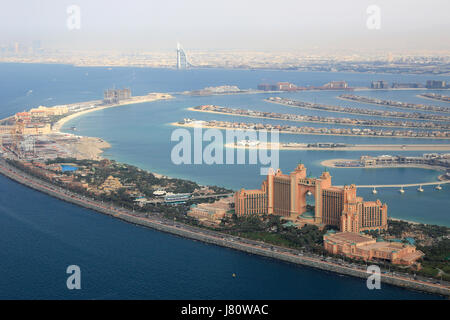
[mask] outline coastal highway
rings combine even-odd
[[[214,198],[227,197],[232,196],[235,194],[233,193],[228,193],[224,194],[217,194],[207,195],[195,196],[191,197],[188,199],[186,200],[192,200],[201,199]],[[150,200],[146,202],[155,204],[159,203],[163,203],[166,201],[163,199],[156,199],[154,200]]]
[[[364,265],[358,265],[346,262],[340,259],[329,257],[327,258],[309,253],[242,238],[218,232],[207,230],[165,219],[154,213],[147,214],[143,217],[129,210],[94,200],[72,192],[31,176],[7,163],[2,159],[0,163],[0,173],[22,184],[60,199],[69,202],[110,215],[128,222],[145,226],[162,231],[171,233],[181,236],[234,249],[298,264],[306,265],[324,270],[345,274],[366,279],[368,275]],[[399,286],[430,292],[441,295],[450,296],[450,284],[444,281],[439,281],[429,278],[418,277],[414,279],[411,275],[384,270],[382,274],[382,281],[388,283]]]

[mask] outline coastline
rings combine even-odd
[[[145,96],[137,96],[130,98],[132,99],[127,100],[114,104],[102,106],[98,106],[90,109],[77,112],[64,117],[55,123],[52,127],[52,131],[59,133],[63,125],[67,122],[80,116],[88,113],[105,109],[127,105],[134,104],[149,102],[160,100],[165,100],[174,98],[169,94],[155,93],[151,93]]]
[[[137,96],[130,99],[115,104],[100,106],[70,114],[62,118],[52,125],[52,133],[57,134],[73,134],[71,133],[65,133],[61,131],[62,127],[68,122],[80,116],[96,111],[128,105],[163,100],[171,99],[174,97],[169,94],[157,93],[150,93],[145,96]],[[100,138],[96,137],[78,136],[79,140],[75,143],[68,145],[67,148],[72,151],[76,158],[81,159],[88,159],[99,160],[103,159],[102,154],[104,150],[110,148],[111,146],[108,142]],[[95,103],[99,103],[99,101],[91,101],[87,102],[71,104],[74,105],[80,104],[87,105]],[[161,175],[154,173],[155,176],[160,177],[163,175]]]
[[[438,99],[430,98],[431,97],[426,97],[420,94],[417,94],[416,97],[420,97],[419,98],[433,101],[438,102],[450,103],[450,101],[446,101]]]
[[[8,166],[2,159],[0,162],[0,173],[8,178],[31,188],[62,200],[68,202],[114,217],[133,224],[139,225],[186,238],[200,241],[248,253],[271,258],[278,260],[332,272],[339,274],[343,274],[365,279],[368,275],[365,269],[351,268],[331,262],[299,254],[295,254],[292,250],[285,248],[276,246],[272,246],[265,247],[254,241],[244,241],[240,238],[216,232],[201,229],[152,216],[152,218],[142,218],[133,215],[125,209],[118,208],[81,197],[68,191],[63,192],[58,191],[57,187],[35,178],[27,175],[16,168]],[[444,286],[418,280],[414,280],[396,275],[382,274],[381,279],[382,282],[408,289],[416,290],[446,296],[450,296],[450,287]],[[267,248],[269,247],[276,248],[276,250]]]

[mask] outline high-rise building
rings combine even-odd
[[[131,91],[128,87],[123,89],[108,89],[104,91],[104,97],[103,101],[105,104],[118,103],[118,102],[123,100],[130,99],[131,97]]]
[[[235,211],[238,216],[269,214],[285,217],[291,220],[321,225],[329,225],[338,227],[341,231],[356,232],[367,230],[387,229],[387,205],[378,201],[365,201],[356,194],[356,186],[354,185],[340,187],[332,185],[330,172],[325,171],[319,178],[309,177],[303,164],[299,164],[295,170],[288,175],[282,173],[279,169],[275,172],[270,172],[259,190],[246,190],[242,189],[235,194]]]
[[[426,88],[431,89],[442,89],[446,88],[446,82],[441,80],[427,80],[426,83]]]
[[[179,44],[181,43],[177,43],[177,69],[186,69],[188,66],[189,65],[186,54],[181,45]]]
[[[371,84],[371,88],[374,89],[387,89],[389,88],[389,84],[388,82],[383,80],[378,80],[380,81],[372,81]]]
[[[345,81],[332,81],[328,83],[326,83],[323,87],[323,88],[330,89],[347,89],[348,87],[348,83]]]
[[[282,91],[295,91],[297,89],[296,85],[293,84],[288,82],[278,82],[276,85],[277,90]]]

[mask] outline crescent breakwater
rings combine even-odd
[[[432,93],[426,93],[422,94],[419,94],[415,96],[425,99],[432,100],[432,101],[445,102],[450,103],[450,96],[438,94]]]
[[[323,270],[365,279],[369,276],[365,269],[350,268],[345,266],[304,255],[295,250],[276,246],[269,246],[263,243],[246,239],[244,242],[241,238],[211,231],[208,231],[167,220],[154,216],[145,218],[134,215],[128,210],[107,205],[85,198],[66,190],[61,190],[56,187],[36,178],[30,176],[9,165],[4,161],[0,159],[0,174],[26,186],[64,201],[72,203],[122,220],[134,224],[139,225],[175,235],[257,255],[275,259],[291,263],[315,268]],[[450,296],[450,289],[445,286],[407,278],[399,276],[382,274],[381,281],[385,283],[409,289],[417,290],[445,296]]]
[[[425,145],[421,144],[413,145],[386,145],[382,144],[370,145],[350,145],[339,147],[315,147],[307,144],[297,143],[266,143],[262,142],[255,145],[229,143],[224,146],[228,148],[249,149],[257,149],[290,150],[327,151],[327,150],[338,151],[450,151],[450,144],[445,144]]]

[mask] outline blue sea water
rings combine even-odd
[[[213,104],[261,110],[265,108],[278,112],[298,111],[293,108],[263,102],[264,94],[249,94],[245,95],[202,97],[177,96],[172,100],[132,105],[98,111],[87,114],[68,122],[64,128],[75,125],[79,134],[100,137],[109,142],[113,147],[105,151],[105,156],[163,174],[193,180],[202,184],[223,186],[236,190],[242,187],[249,188],[258,188],[265,177],[260,175],[260,168],[265,165],[237,165],[224,164],[220,165],[197,164],[177,165],[171,161],[171,151],[178,141],[171,141],[171,134],[177,128],[169,124],[187,118],[206,120],[214,119],[243,122],[288,123],[284,121],[202,113],[185,110],[190,107],[202,104]],[[414,187],[406,188],[406,193],[402,195],[395,189],[379,189],[377,195],[373,195],[370,189],[360,189],[358,193],[368,199],[380,198],[384,202],[388,203],[390,216],[425,223],[430,223],[450,226],[450,214],[447,208],[450,206],[449,185],[443,185],[443,189],[438,191],[432,186],[424,186],[424,193],[418,193]],[[389,168],[379,169],[357,168],[331,168],[330,170],[334,185],[355,184],[359,185],[415,183],[435,181],[442,172],[429,169],[409,168]],[[344,159],[356,159],[363,155],[384,155],[386,151],[290,151],[280,151],[280,168],[285,172],[291,172],[299,162],[303,163],[313,176],[319,176],[324,169],[320,162],[324,160],[337,158]],[[314,142],[340,142],[352,144],[375,144],[379,143],[392,144],[437,144],[448,143],[448,140],[371,138],[355,137],[338,137],[307,135],[280,134],[280,141],[305,143]],[[329,99],[336,96],[337,92],[316,92],[316,100]],[[422,155],[421,151],[396,151],[389,154]],[[308,127],[321,124],[307,123]],[[204,141],[203,148],[209,143]]]
[[[136,226],[60,201],[0,177],[0,298],[114,299],[125,298],[176,299],[180,298],[201,299],[422,299],[439,297],[385,285],[379,290],[368,290],[364,280],[347,277],[289,264],[185,239]],[[39,105],[53,105],[101,98],[102,91],[109,87],[131,87],[135,96],[149,92],[176,92],[226,84],[237,85],[242,88],[253,88],[260,82],[291,81],[300,85],[320,85],[331,80],[344,79],[354,86],[365,86],[375,78],[406,82],[425,81],[430,77],[422,76],[282,72],[278,71],[216,70],[190,70],[182,72],[163,69],[117,68],[80,68],[64,65],[0,64],[0,113],[2,117]],[[220,185],[236,189],[240,187],[257,188],[263,179],[256,165],[213,166],[175,165],[170,161],[172,122],[186,117],[202,119],[236,119],[236,117],[194,113],[185,108],[205,103],[294,113],[303,111],[262,102],[265,95],[190,97],[177,95],[175,100],[132,105],[94,112],[73,120],[66,127],[76,125],[78,134],[102,137],[113,145],[105,152],[106,156],[165,174],[194,180],[200,183]],[[390,216],[424,222],[450,225],[448,187],[439,192],[428,190],[420,195],[412,189],[402,197],[395,191],[382,191],[376,196],[388,203]],[[434,180],[439,173],[432,170],[404,169],[332,169],[334,184],[403,183]],[[319,162],[328,158],[356,158],[359,152],[334,152],[282,151],[280,155],[280,167],[288,173],[301,160],[316,176],[323,170]],[[359,143],[393,142],[387,139],[293,135],[281,135],[281,140],[301,142],[324,141]],[[82,289],[70,291],[66,288],[66,267],[72,264],[80,265],[82,273]],[[335,92],[315,94],[306,93],[312,101],[342,105]],[[399,139],[397,143],[425,143],[420,140]],[[359,194],[369,199],[374,197],[369,191],[359,190]],[[421,101],[412,90],[408,96],[412,102]],[[237,121],[257,121],[240,117]],[[426,143],[444,143],[437,139]],[[404,154],[421,154],[415,151]]]
[[[368,290],[364,279],[358,279],[285,263],[199,242],[193,241],[126,223],[110,217],[66,203],[20,185],[0,176],[0,273],[0,299],[226,299],[434,299],[439,297],[382,284],[381,290]],[[70,265],[78,265],[81,270],[81,290],[67,290],[66,285],[66,268]]]

